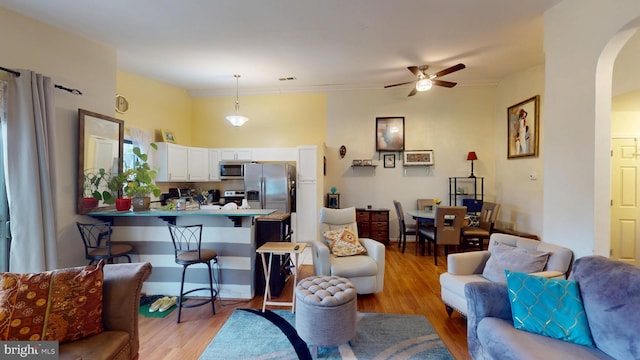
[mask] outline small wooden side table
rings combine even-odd
[[[264,312],[267,305],[291,306],[293,312],[295,312],[295,290],[293,293],[291,302],[275,301],[271,301],[270,286],[269,287],[272,265],[273,255],[283,255],[288,254],[293,255],[294,268],[293,271],[294,276],[293,289],[297,284],[297,278],[299,270],[298,262],[299,258],[299,254],[303,252],[306,247],[307,243],[276,242],[266,242],[255,251],[260,254],[266,279],[262,310]],[[265,254],[269,252],[269,257],[268,266],[265,260]]]

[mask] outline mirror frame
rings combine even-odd
[[[85,148],[84,140],[85,138],[85,127],[86,117],[91,117],[118,124],[118,140],[119,144],[118,155],[118,173],[124,171],[122,167],[124,135],[124,121],[116,118],[100,114],[83,109],[78,109],[78,157],[77,180],[77,214],[86,214],[94,210],[106,210],[115,209],[115,205],[100,206],[97,208],[86,210],[83,205],[84,190],[83,186],[84,182],[85,156],[84,152]]]

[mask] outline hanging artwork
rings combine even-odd
[[[539,95],[535,96],[523,101],[508,108],[508,159],[523,157],[538,156],[539,132]]]
[[[378,117],[376,120],[376,151],[397,151],[399,152],[404,150],[404,117]]]

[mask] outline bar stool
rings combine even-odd
[[[109,263],[113,263],[114,258],[125,257],[131,264],[131,259],[129,254],[133,252],[133,247],[128,244],[112,244],[111,239],[111,235],[112,231],[110,222],[90,223],[84,223],[76,222],[77,226],[81,235],[85,249],[85,256],[90,265],[104,258]]]
[[[174,247],[175,262],[183,266],[180,291],[178,298],[178,314],[177,323],[180,322],[182,308],[189,308],[204,305],[210,302],[212,306],[213,315],[215,315],[215,301],[218,291],[213,287],[213,283],[211,261],[216,264],[218,260],[216,251],[212,249],[201,249],[202,231],[202,224],[194,225],[182,226],[170,224],[168,226]],[[189,266],[195,264],[206,264],[208,268],[209,282],[209,287],[202,287],[184,292],[184,283],[186,271]],[[194,292],[203,290],[210,290],[210,298],[191,304],[185,304],[183,300],[184,296]]]

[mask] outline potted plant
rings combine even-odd
[[[122,173],[112,176],[108,183],[108,188],[113,194],[117,194],[115,200],[116,209],[119,211],[128,211],[131,207],[131,199],[124,197],[124,187],[128,182],[128,176],[126,172],[122,172]],[[113,203],[113,200],[110,201]]]
[[[107,190],[110,179],[110,173],[101,167],[97,172],[85,171],[83,188],[84,192],[83,203],[83,208],[89,210],[97,207],[100,201],[107,203],[113,203],[113,197],[110,191]]]
[[[151,168],[147,161],[148,155],[142,152],[139,147],[133,147],[134,161],[132,167],[124,171],[123,175],[125,175],[127,180],[124,185],[124,192],[131,200],[134,211],[148,210],[150,205],[150,195],[152,194],[157,197],[161,194],[160,188],[155,185],[154,180],[157,173],[157,170]],[[157,151],[157,145],[151,142],[150,146]]]

